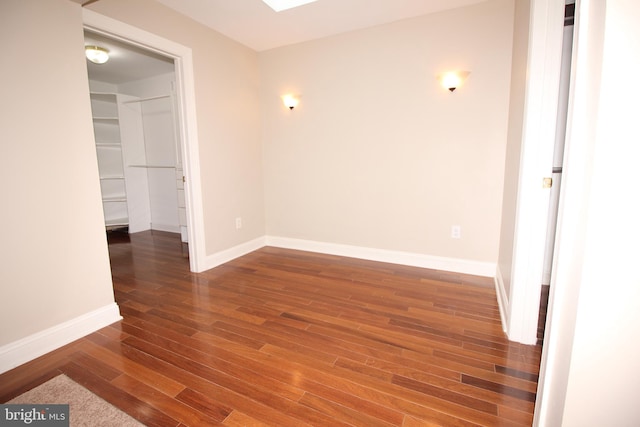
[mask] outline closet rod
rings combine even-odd
[[[130,103],[134,103],[147,101],[165,98],[168,98],[172,95],[157,95],[159,96],[155,96],[146,98],[142,98],[135,100],[124,101],[122,102],[126,104]]]

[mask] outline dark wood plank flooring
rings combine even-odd
[[[175,234],[148,231],[128,236],[111,233],[110,246],[115,296],[125,319],[0,376],[0,399],[1,403],[62,373],[149,426],[407,426],[504,426],[532,424],[541,348],[510,343],[503,334],[492,279],[267,247],[201,274],[189,273],[186,248]]]

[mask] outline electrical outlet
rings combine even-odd
[[[451,238],[456,239],[460,239],[461,237],[461,227],[458,225],[453,225],[451,228]]]
[[[238,230],[242,228],[242,219],[241,217],[237,217],[235,220],[236,229]]]

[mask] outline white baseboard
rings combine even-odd
[[[417,267],[488,277],[495,277],[496,271],[496,264],[487,262],[433,256],[422,254],[394,251],[338,244],[272,236],[264,236],[211,255],[206,257],[204,270],[213,268],[239,257],[266,246],[270,246],[328,254]]]
[[[487,277],[495,277],[496,271],[496,264],[487,262],[433,256],[422,254],[394,251],[346,245],[271,236],[266,236],[266,245],[283,248],[301,250],[348,257],[426,268]]]
[[[210,269],[266,246],[270,246],[328,254],[446,271],[488,277],[495,277],[496,289],[504,328],[507,318],[504,310],[507,301],[502,276],[494,263],[476,261],[362,247],[271,236],[265,236],[241,244],[226,250],[207,256],[204,269]],[[122,319],[116,302],[37,333],[0,347],[0,374],[85,336]]]
[[[203,271],[213,268],[261,248],[265,246],[265,238],[261,237],[241,244],[226,250],[210,255],[206,257]]]
[[[122,319],[118,306],[115,302],[108,305],[70,320],[8,344],[0,347],[0,374],[5,372],[83,337],[113,323]]]
[[[507,334],[508,316],[506,309],[508,306],[508,300],[504,283],[504,280],[499,265],[496,269],[496,273],[495,282],[496,292],[499,308],[503,330]]]
[[[168,232],[175,233],[179,233],[181,232],[180,227],[179,225],[165,224],[155,223],[150,224],[150,229],[153,230]]]

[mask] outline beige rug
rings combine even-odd
[[[60,375],[27,392],[5,403],[16,404],[69,404],[70,427],[115,427],[138,427],[144,425],[64,375]]]

